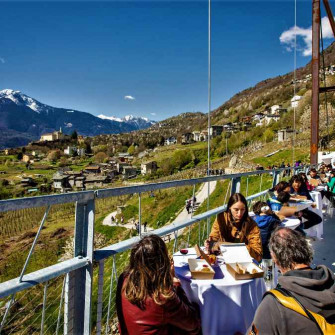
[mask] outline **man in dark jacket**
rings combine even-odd
[[[273,234],[270,240],[269,246],[272,258],[283,275],[279,279],[279,286],[287,290],[306,308],[325,317],[328,323],[335,323],[335,278],[331,270],[322,264],[313,269],[310,266],[312,261],[313,253],[305,238],[299,233],[293,230],[286,228],[277,228]],[[283,334],[287,335],[294,334],[318,334],[320,333],[315,323],[304,316],[292,310],[285,307],[271,295],[267,294],[257,309],[250,334]]]

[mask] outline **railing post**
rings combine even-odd
[[[242,177],[236,177],[232,179],[231,195],[235,193],[239,193],[240,192],[241,178]]]
[[[93,258],[94,226],[94,213],[95,209],[94,194],[92,191],[92,199],[84,203],[76,202],[75,226],[74,257],[80,256],[88,258],[89,262],[87,266],[71,272],[68,274],[66,282],[64,317],[64,334],[68,335],[87,334],[91,334],[91,308],[92,292],[93,270]]]
[[[274,171],[273,173],[273,177],[272,188],[274,188],[279,182],[280,172],[278,171]]]

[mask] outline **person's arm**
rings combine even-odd
[[[195,335],[200,333],[201,327],[201,322],[200,318],[199,309],[193,304],[189,301],[184,291],[181,286],[177,285],[175,288],[175,293],[173,298],[168,300],[163,306],[164,310],[164,322],[168,324],[178,328],[186,332],[190,335]]]
[[[262,244],[261,238],[260,231],[256,223],[251,218],[248,223],[249,225],[250,223],[251,227],[246,237],[247,241],[246,245],[250,255],[252,257],[259,262],[260,261],[261,261],[263,255]]]

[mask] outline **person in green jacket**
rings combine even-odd
[[[333,170],[335,169],[331,170],[330,175],[330,179],[328,183],[327,184],[328,187],[330,192],[334,193],[333,190],[334,192],[335,180],[335,170]]]

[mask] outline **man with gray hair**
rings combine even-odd
[[[278,287],[299,302],[303,307],[312,312],[322,315],[328,323],[335,324],[335,279],[334,275],[330,269],[323,265],[311,269],[311,264],[313,257],[313,252],[304,236],[297,231],[286,228],[277,228],[273,233],[269,242],[269,247],[272,259],[279,269],[282,274],[278,281]],[[288,335],[293,334],[321,334],[317,324],[309,318],[293,310],[286,307],[272,294],[266,294],[263,299],[257,310],[251,330],[249,334],[283,334]]]

